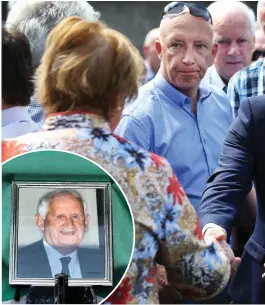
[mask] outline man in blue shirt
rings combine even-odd
[[[134,142],[145,149],[167,158],[193,205],[197,211],[206,182],[217,166],[218,160],[226,133],[232,121],[232,110],[226,94],[219,88],[210,86],[204,87],[199,85],[207,69],[213,62],[212,48],[213,34],[210,15],[206,8],[198,6],[201,17],[196,16],[198,11],[193,9],[196,4],[184,4],[179,2],[169,4],[165,9],[165,13],[160,25],[160,37],[156,44],[156,49],[161,62],[160,70],[154,79],[140,89],[138,98],[133,104],[128,106],[123,113],[123,117],[115,132],[120,135]]]

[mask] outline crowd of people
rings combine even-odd
[[[264,53],[265,47],[265,0],[258,1],[256,13],[244,3],[237,1],[216,1],[208,7],[189,2],[173,2],[165,6],[159,26],[148,33],[143,44],[144,59],[128,37],[100,22],[100,15],[87,1],[34,1],[20,0],[12,6],[2,30],[2,137],[3,141],[2,150],[3,161],[24,153],[41,149],[71,151],[94,161],[103,167],[116,179],[130,202],[135,222],[135,247],[128,271],[120,284],[104,302],[113,304],[176,303],[240,303],[261,304],[265,302],[265,193],[263,185],[265,181],[265,96]],[[8,301],[8,289],[13,289],[6,284],[2,301]]]

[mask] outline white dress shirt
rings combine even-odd
[[[202,82],[206,85],[207,83],[218,87],[223,90],[227,86],[218,73],[216,69],[215,65],[213,65],[208,68],[206,73],[203,79],[202,78]]]
[[[67,255],[63,255],[56,250],[52,247],[43,239],[43,242],[45,250],[47,254],[52,273],[53,278],[56,274],[61,273],[62,269],[62,264],[60,260],[60,258],[65,257],[69,257],[72,259],[71,260],[68,266],[71,278],[82,278],[82,275],[78,258],[77,254],[77,250],[72,253]]]
[[[20,136],[29,133],[39,131],[40,127],[40,125],[35,123],[31,118],[28,112],[28,107],[26,106],[17,106],[2,110],[2,140],[4,140],[8,138],[12,138]]]

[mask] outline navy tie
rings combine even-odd
[[[71,260],[71,257],[61,257],[60,260],[62,265],[62,269],[61,273],[65,273],[66,274],[70,277],[69,264]]]
[[[227,94],[228,85],[226,85],[223,89],[223,91]]]

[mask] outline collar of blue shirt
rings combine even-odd
[[[169,84],[165,79],[162,74],[160,70],[156,76],[154,80],[154,84],[156,88],[162,91],[166,96],[177,104],[182,107],[186,104],[190,104],[192,99],[188,97]],[[200,96],[199,99],[201,102],[207,98],[211,95],[211,91],[202,85],[200,85],[199,88],[199,92]]]
[[[43,239],[43,244],[48,257],[49,261],[53,261],[54,262],[60,260],[61,257],[70,257],[72,261],[76,261],[77,259],[77,250],[67,255],[64,255],[62,254],[52,247]]]
[[[27,107],[28,106],[16,106],[3,110],[2,111],[2,127],[3,127],[12,123],[17,122],[28,121],[32,121],[28,112]]]

